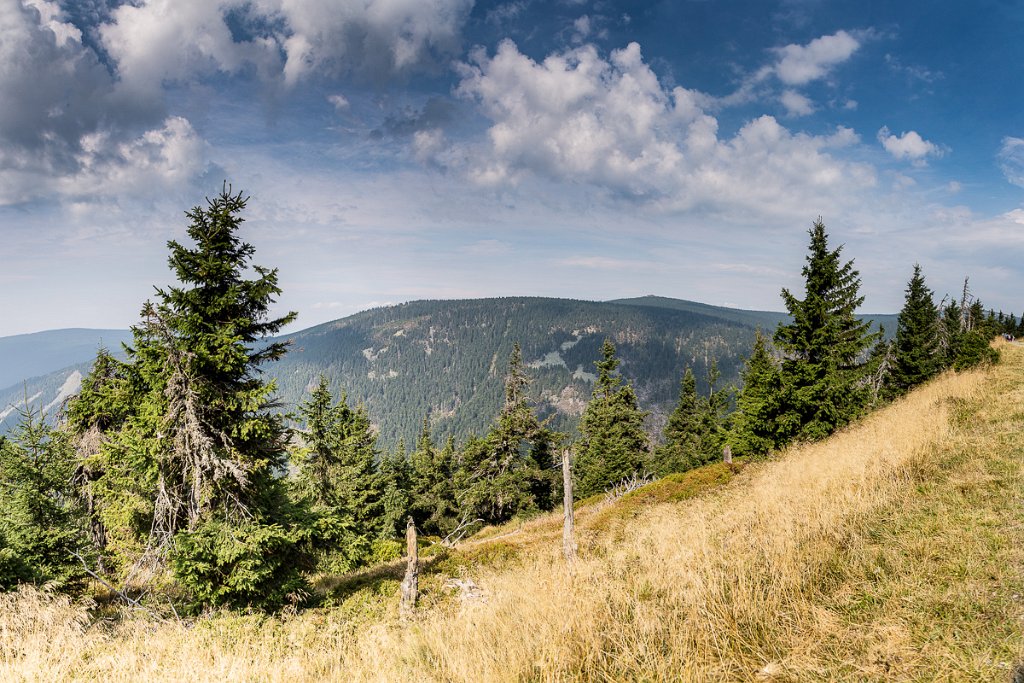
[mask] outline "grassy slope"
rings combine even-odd
[[[423,573],[423,606],[416,620],[403,623],[396,616],[397,573],[394,567],[323,583],[336,606],[278,617],[217,615],[188,624],[137,615],[89,625],[86,607],[31,591],[0,597],[0,680],[376,680],[471,681],[505,680],[906,680],[1007,681],[1024,651],[1024,532],[1022,448],[1024,431],[1024,346],[1003,347],[1004,363],[990,371],[945,376],[824,443],[792,449],[773,461],[729,469],[721,465],[655,484],[611,505],[585,507],[579,511],[581,559],[570,574],[559,558],[559,520],[552,516],[489,531],[454,553],[437,557]]]

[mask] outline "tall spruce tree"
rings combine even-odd
[[[416,448],[410,458],[410,512],[418,528],[425,534],[445,535],[451,532],[457,522],[458,506],[453,478],[455,471],[455,453],[454,438],[450,437],[443,448],[438,449],[431,437],[429,419],[425,417]]]
[[[411,468],[404,440],[400,439],[395,449],[384,454],[378,465],[382,495],[382,513],[378,523],[378,536],[383,539],[392,539],[405,532],[406,519],[410,509]]]
[[[636,395],[630,383],[625,383],[616,372],[620,362],[615,356],[616,350],[611,340],[605,339],[602,348],[602,359],[595,362],[598,374],[592,398],[584,412],[580,424],[581,440],[578,444],[574,468],[575,483],[574,494],[577,498],[584,498],[601,492],[617,482],[648,467],[649,463],[649,440],[644,427],[644,420],[647,414],[639,409]]]
[[[299,415],[305,419],[305,429],[300,433],[304,444],[294,453],[298,471],[293,481],[293,489],[309,506],[315,519],[316,532],[310,540],[320,555],[321,564],[333,571],[345,571],[364,560],[369,539],[375,535],[381,509],[380,476],[376,470],[376,439],[365,411],[362,407],[351,409],[343,392],[335,404],[326,377],[322,377],[308,400],[299,405]]]
[[[915,264],[912,276],[907,286],[904,306],[899,315],[893,349],[893,356],[886,384],[887,394],[898,395],[925,381],[938,372],[941,362],[939,328],[939,316],[931,290],[927,287],[919,264]]]
[[[774,336],[775,346],[784,353],[781,372],[782,388],[778,425],[782,438],[821,439],[852,420],[861,412],[870,394],[867,384],[863,379],[866,352],[879,336],[870,332],[870,323],[857,319],[855,312],[864,300],[859,294],[860,279],[852,260],[844,263],[841,259],[842,247],[830,250],[824,224],[819,217],[810,230],[809,252],[802,273],[805,279],[805,298],[799,299],[784,288],[781,295],[793,322],[779,325]]]
[[[264,340],[295,318],[294,313],[274,318],[268,312],[279,291],[277,271],[251,264],[254,247],[238,238],[247,198],[225,187],[219,195],[186,213],[192,248],[171,240],[169,263],[179,284],[156,290],[156,302],[146,302],[128,354],[126,379],[115,403],[131,407],[121,423],[111,425],[102,445],[101,479],[94,488],[107,496],[101,507],[121,511],[122,516],[148,519],[147,538],[142,541],[150,558],[172,555],[175,577],[202,604],[270,605],[302,585],[294,555],[295,540],[280,474],[285,467],[287,434],[281,417],[271,412],[274,384],[263,379],[260,366],[285,354],[286,344]],[[79,408],[82,416],[99,412],[88,402]],[[131,495],[125,498],[126,479],[134,473]],[[123,552],[135,552],[130,543],[123,543]]]
[[[767,338],[758,329],[751,355],[746,361],[741,375],[742,387],[738,395],[729,439],[735,455],[763,455],[781,446],[778,418],[781,378],[778,363],[769,350]]]

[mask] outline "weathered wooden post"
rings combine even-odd
[[[726,444],[723,449],[723,462],[726,464],[732,464],[732,454],[730,445]]]
[[[407,566],[404,578],[401,584],[401,592],[400,613],[403,617],[409,616],[414,612],[418,595],[418,559],[417,534],[413,518],[410,515],[407,519]]]
[[[574,516],[571,462],[571,449],[565,448],[562,452],[563,496],[564,521],[563,530],[563,553],[567,562],[571,565],[575,562],[576,558],[577,547],[574,536]]]

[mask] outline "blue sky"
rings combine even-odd
[[[655,294],[747,308],[780,310],[780,288],[799,289],[808,228],[818,215],[861,272],[867,311],[896,312],[915,261],[938,296],[959,291],[965,275],[984,304],[1020,314],[1024,300],[1024,4],[1004,1],[906,3],[785,0],[642,2],[585,1],[333,0],[0,0],[0,286],[5,291],[0,336],[60,327],[127,327],[154,286],[169,283],[165,242],[185,235],[183,211],[218,191],[224,179],[251,194],[245,237],[257,247],[257,263],[279,268],[283,293],[278,308],[298,311],[300,328],[378,305],[422,298],[534,295],[598,299]]]

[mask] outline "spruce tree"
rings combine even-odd
[[[445,535],[451,532],[457,522],[458,508],[453,478],[455,471],[455,448],[453,436],[449,438],[442,449],[437,448],[431,437],[429,420],[425,417],[415,451],[410,455],[410,512],[419,529],[426,534]]]
[[[554,474],[550,460],[550,442],[554,437],[538,420],[526,392],[529,381],[524,369],[520,347],[516,342],[510,355],[505,381],[504,403],[495,423],[483,439],[470,439],[463,451],[463,462],[468,474],[466,490],[462,494],[462,511],[471,518],[479,518],[488,523],[503,522],[517,514],[547,508],[552,497]]]
[[[696,387],[696,380],[691,369],[687,368],[681,381],[680,398],[663,431],[665,442],[655,450],[652,461],[653,468],[656,474],[663,475],[674,472],[683,472],[719,459],[725,440],[725,413],[728,407],[729,397],[728,392],[715,390],[720,374],[714,360],[709,367],[707,381],[709,392],[707,396],[699,396]]]
[[[742,387],[738,394],[730,437],[730,443],[736,455],[764,455],[780,446],[778,418],[780,384],[781,380],[779,366],[769,350],[767,338],[757,329],[753,350],[741,373]]]
[[[820,439],[852,420],[862,411],[869,395],[867,383],[863,381],[865,354],[879,335],[870,333],[870,323],[857,319],[855,312],[864,300],[859,294],[860,278],[851,261],[841,261],[842,247],[830,250],[824,224],[819,217],[810,230],[809,252],[802,273],[805,279],[805,298],[799,299],[784,288],[781,295],[793,322],[779,325],[774,336],[775,346],[783,352],[781,405],[778,421],[781,436],[785,438]]]
[[[261,377],[261,366],[284,355],[286,344],[265,340],[295,318],[294,313],[274,318],[268,312],[279,291],[277,271],[251,264],[254,247],[238,238],[247,198],[225,187],[219,195],[185,214],[191,222],[186,231],[194,246],[168,241],[170,265],[178,284],[156,290],[156,301],[144,304],[141,321],[134,329],[124,378],[113,403],[130,406],[124,420],[111,422],[101,447],[100,478],[93,487],[104,494],[101,508],[117,512],[118,524],[148,531],[133,548],[129,538],[118,539],[122,557],[142,552],[159,560],[172,555],[175,576],[200,604],[273,605],[302,585],[295,556],[297,533],[280,476],[286,465],[287,432],[280,416],[272,413],[274,384]],[[85,417],[102,412],[87,398],[78,410]]]
[[[369,538],[375,535],[381,507],[379,484],[380,477],[376,471],[376,438],[371,429],[365,410],[360,407],[353,410],[348,404],[344,392],[335,404],[326,377],[322,377],[308,400],[299,405],[299,413],[305,420],[305,430],[300,434],[305,444],[294,453],[299,472],[294,479],[294,491],[306,502],[315,518],[317,533],[310,539],[319,554],[322,567],[334,571],[345,571],[366,559]]]
[[[70,587],[85,576],[83,563],[92,555],[79,500],[72,488],[72,477],[77,463],[67,432],[49,426],[41,413],[25,408],[9,439],[0,437],[0,530],[0,588],[8,588],[17,582],[29,581],[39,584],[47,583],[59,587]]]
[[[927,287],[919,264],[915,264],[912,277],[907,286],[904,306],[899,314],[893,349],[893,359],[886,384],[887,394],[898,395],[925,381],[938,372],[940,366],[939,331],[939,317],[931,290]]]
[[[396,538],[405,532],[406,519],[410,508],[411,469],[409,464],[407,451],[404,440],[400,440],[395,449],[384,454],[378,465],[382,493],[381,504],[381,515],[377,525],[379,538],[386,539]]]
[[[592,398],[584,412],[580,424],[581,440],[577,447],[574,469],[575,482],[574,493],[577,498],[584,498],[601,492],[617,482],[649,467],[649,445],[643,422],[647,414],[640,410],[635,392],[629,383],[625,383],[616,372],[620,362],[615,356],[616,350],[611,341],[606,339],[602,347],[602,359],[595,362],[598,374]]]

